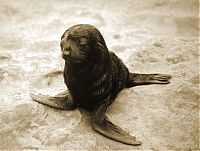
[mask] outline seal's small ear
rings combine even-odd
[[[107,47],[104,47],[101,43],[97,41],[94,46],[94,49],[92,49],[92,57],[95,62],[99,60],[102,61],[102,59],[104,59],[106,54],[108,53]]]
[[[98,49],[104,52],[107,51],[108,51],[107,48],[104,47],[101,43],[97,42],[97,49]]]

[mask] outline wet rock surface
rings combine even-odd
[[[2,0],[0,4],[0,104],[0,149],[13,150],[19,149],[48,150],[73,149],[99,150],[104,149],[114,150],[119,149],[127,150],[146,149],[198,149],[199,141],[199,69],[198,36],[199,31],[198,18],[198,0],[172,0],[166,1],[162,0],[136,1],[138,0],[118,1],[98,1],[93,0],[85,2],[81,1],[50,1],[45,0],[37,1],[31,1],[26,0],[16,1],[10,1]],[[106,138],[93,131],[90,123],[91,117],[89,113],[83,109],[71,111],[56,110],[32,101],[29,95],[31,93],[40,93],[52,95],[56,94],[65,90],[66,88],[63,81],[62,72],[64,64],[60,56],[59,40],[63,32],[70,26],[79,23],[87,23],[95,25],[102,33],[109,49],[115,52],[125,63],[131,72],[148,73],[164,73],[172,75],[171,83],[167,85],[156,85],[140,86],[123,90],[119,95],[116,100],[109,108],[107,112],[108,117],[115,123],[143,142],[141,146],[130,146],[119,143]]]

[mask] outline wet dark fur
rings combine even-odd
[[[69,35],[68,38],[80,38],[81,36],[89,38],[91,51],[89,52],[90,54],[88,61],[82,64],[74,64],[69,61],[65,61],[64,76],[65,84],[66,84],[74,99],[80,106],[90,110],[92,110],[95,104],[100,101],[106,98],[111,94],[112,102],[117,95],[122,89],[126,87],[127,80],[129,76],[129,72],[122,60],[117,57],[113,52],[109,52],[107,48],[104,40],[100,33],[95,29],[92,34],[88,35],[73,35],[76,33],[67,33]],[[100,43],[103,47],[97,45],[95,44]],[[88,32],[86,27],[84,31]],[[90,27],[90,31],[94,27]],[[71,31],[70,29],[64,33]],[[61,37],[64,38],[64,35]]]

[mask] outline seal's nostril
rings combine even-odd
[[[70,56],[70,52],[68,51],[63,51],[62,54],[62,58],[65,59],[68,57],[66,56]]]
[[[71,54],[70,53],[69,51],[65,51],[64,50],[63,55],[67,56]]]

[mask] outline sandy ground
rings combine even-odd
[[[199,67],[198,37],[199,33],[198,12],[198,0],[112,0],[90,0],[86,2],[79,0],[74,1],[70,0],[39,0],[35,1],[23,0],[16,1],[8,0],[0,0],[0,138],[0,149],[12,150],[17,149],[44,149],[48,150],[75,149],[97,150],[106,149],[112,150],[121,149],[125,150],[148,149],[158,150],[171,149],[198,149],[199,145]],[[60,54],[59,41],[63,32],[70,26],[79,23],[87,23],[95,25],[102,33],[109,49],[113,51],[124,60],[125,63],[132,72],[148,73],[166,73],[172,75],[171,83],[167,85],[153,85],[136,87],[124,90],[119,95],[115,102],[108,108],[107,115],[112,121],[126,130],[143,142],[141,146],[130,146],[119,143],[106,138],[98,134],[91,129],[90,118],[90,114],[86,111],[77,109],[73,111],[62,111],[50,108],[32,101],[29,95],[30,92],[41,93],[53,95],[66,89],[62,76],[63,64]]]

